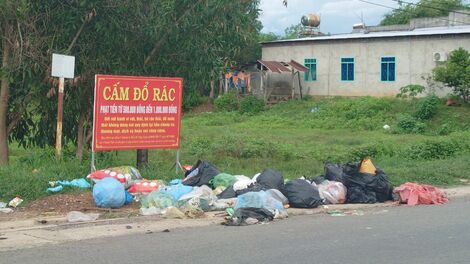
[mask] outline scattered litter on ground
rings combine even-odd
[[[259,222],[268,222],[274,220],[274,213],[267,209],[263,208],[238,208],[235,212],[232,218],[228,219],[225,225],[232,226],[240,226],[252,224],[255,224]],[[251,219],[257,219],[255,221]]]
[[[167,208],[166,208],[163,213],[163,217],[169,219],[181,219],[185,218],[185,214],[178,209],[178,208],[171,206]]]
[[[9,208],[0,208],[0,213],[8,213],[6,214],[11,213],[13,212],[13,209]]]
[[[310,109],[310,113],[316,113],[320,112],[320,108],[318,107],[314,107]]]
[[[61,185],[58,185],[58,186],[47,188],[46,192],[51,193],[56,193],[60,192],[65,188]]]
[[[159,215],[164,218],[171,219],[200,218],[214,216],[226,216],[226,224],[235,226],[267,223],[276,219],[284,219],[288,217],[287,208],[315,208],[321,206],[330,216],[360,216],[365,214],[360,210],[335,210],[335,206],[328,207],[327,204],[384,202],[392,199],[393,189],[385,173],[368,159],[357,162],[350,162],[346,164],[325,163],[325,174],[315,178],[304,177],[285,182],[282,173],[269,168],[251,177],[221,172],[208,161],[199,161],[185,172],[185,179],[174,179],[168,182],[142,179],[139,172],[134,167],[120,167],[102,170],[87,176],[95,182],[91,198],[90,193],[73,194],[73,196],[88,196],[79,207],[70,210],[67,199],[60,199],[64,194],[49,196],[56,199],[57,208],[49,203],[33,202],[34,207],[39,204],[38,211],[43,212],[60,211],[65,208],[69,208],[67,216],[70,222],[93,221],[100,216],[96,214],[85,214],[78,211],[89,210],[105,211],[100,217],[108,217],[118,211],[103,208],[120,208],[127,204],[133,204],[128,207],[136,213],[140,204],[140,215]],[[413,204],[416,199],[421,203],[438,203],[448,200],[425,197],[412,198],[411,191],[401,186],[394,190],[402,202]],[[82,188],[90,184],[84,179],[76,179],[71,181],[59,181],[51,182],[48,192],[59,192],[66,186]],[[440,193],[436,189],[420,186],[435,195]],[[7,210],[12,213],[12,208],[1,208],[0,212]],[[386,209],[372,214],[388,213]],[[210,211],[220,211],[220,213],[205,214]],[[93,200],[99,208],[92,206]],[[22,201],[18,198],[16,206]],[[132,203],[137,200],[141,203]]]
[[[433,186],[429,185],[421,185],[414,183],[407,182],[394,189],[394,192],[399,194],[399,198],[401,203],[407,203],[408,205],[427,204],[425,205],[438,204],[443,204],[448,202],[448,198],[445,198],[445,194],[437,188]]]
[[[0,208],[6,208],[7,206],[7,204],[3,202],[0,202]]]
[[[50,187],[62,186],[65,187],[76,187],[82,189],[84,189],[91,188],[91,184],[84,178],[79,178],[81,179],[74,179],[70,181],[66,180],[62,181],[50,181],[49,184]]]
[[[326,212],[331,216],[337,217],[338,216],[363,216],[364,214],[364,212],[360,210],[342,211],[338,210],[335,210],[331,211]]]
[[[80,212],[76,211],[72,211],[67,214],[67,220],[69,223],[82,222],[88,222],[97,220],[99,218],[99,214],[97,213],[91,213],[87,214]]]
[[[21,199],[21,198],[17,196],[18,197],[13,198],[8,204],[8,206],[15,208],[19,206],[23,201],[23,199]]]
[[[149,208],[145,208],[144,207],[140,208],[140,214],[144,216],[157,215],[158,215],[162,214],[162,210],[159,208],[153,207]]]

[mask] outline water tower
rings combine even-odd
[[[312,36],[324,35],[320,32],[321,15],[315,13],[311,13],[306,15],[302,16],[301,21],[301,23],[304,27],[304,31],[303,29],[302,35],[311,37]]]

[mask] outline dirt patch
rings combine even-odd
[[[100,213],[100,218],[112,218],[132,216],[137,216],[139,213],[140,203],[135,202],[118,209],[105,209],[96,207],[91,192],[81,192],[79,193],[68,193],[52,195],[32,202],[25,207],[15,209],[15,212],[8,214],[0,214],[0,221],[10,221],[14,219],[20,219],[44,216],[58,216],[65,215],[71,211],[92,212],[96,212]]]
[[[215,108],[214,105],[210,102],[206,102],[193,108],[188,112],[193,113],[201,113],[210,112],[214,112]]]

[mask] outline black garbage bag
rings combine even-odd
[[[317,188],[313,186],[308,182],[304,180],[299,179],[289,181],[285,184],[283,194],[287,197],[289,201],[290,207],[297,208],[313,208],[317,207],[323,203],[322,199],[321,199]]]
[[[237,209],[231,219],[230,218],[226,224],[226,225],[231,226],[240,226],[247,225],[246,221],[248,218],[252,218],[258,220],[259,222],[263,222],[272,221],[274,218],[274,214],[270,211],[264,208],[254,208],[250,207],[248,208],[241,208]]]
[[[324,175],[320,175],[320,176],[313,178],[309,179],[311,183],[314,183],[318,185],[325,181],[326,180],[327,180]]]
[[[241,190],[235,191],[237,196],[250,192],[257,192],[270,189],[271,188],[267,188],[262,185],[258,183],[252,183],[254,184],[250,184],[247,188]]]
[[[392,199],[393,188],[384,172],[378,168],[376,170],[376,175],[364,173],[360,173],[359,170],[360,163],[349,163],[344,166],[343,177],[344,183],[347,188],[347,203],[371,203],[384,202]]]
[[[282,191],[284,187],[284,179],[282,173],[279,172],[272,169],[265,169],[256,179],[257,183],[258,183],[266,189],[276,189],[282,192]]]
[[[218,169],[208,161],[204,161],[198,160],[196,164],[196,165],[193,166],[191,170],[190,170],[185,173],[185,180],[184,178],[183,183],[184,185],[193,186],[199,186],[206,185],[210,186],[210,182],[214,177],[220,173]]]
[[[387,176],[381,169],[377,168],[376,171],[375,182],[376,180],[374,189],[376,193],[377,201],[379,202],[383,202],[391,200],[393,200],[393,187],[389,181]]]
[[[237,195],[233,188],[233,185],[228,187],[218,195],[217,196],[218,199],[228,199],[237,197]]]
[[[327,162],[324,167],[325,171],[325,178],[330,181],[335,181],[340,182],[344,184],[343,173],[344,169],[344,165],[336,164],[331,163]]]

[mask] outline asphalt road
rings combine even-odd
[[[364,215],[336,216],[323,215],[307,216],[298,216],[268,224],[243,227],[215,226],[172,230],[166,233],[154,233],[74,242],[51,246],[5,252],[0,252],[0,263],[78,263],[82,264],[109,263],[128,263],[132,264],[145,263],[322,263],[453,263],[470,263],[470,197],[453,201],[443,206],[429,206],[381,208],[364,212]]]

